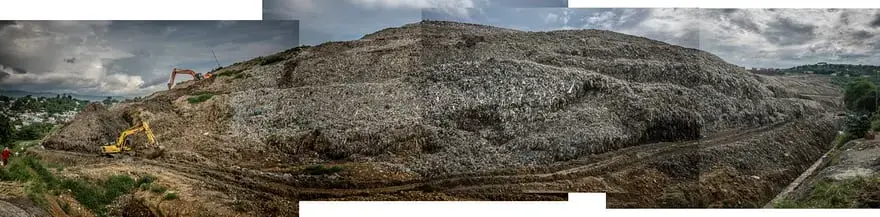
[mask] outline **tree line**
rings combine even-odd
[[[58,95],[55,97],[33,97],[29,95],[24,97],[16,98],[0,95],[0,101],[5,105],[9,105],[8,109],[13,113],[30,112],[45,112],[51,114],[57,114],[72,111],[79,110],[85,107],[90,102],[83,100],[78,100],[69,95],[61,96],[63,95]]]

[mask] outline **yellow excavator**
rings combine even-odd
[[[146,133],[147,138],[151,147],[147,147],[153,150],[145,150],[142,152],[138,151],[138,155],[151,159],[161,156],[164,152],[164,147],[159,145],[149,125],[146,121],[141,121],[141,123],[122,132],[114,145],[113,143],[101,147],[101,150],[104,155],[111,156],[114,154],[123,153],[134,155],[131,143],[128,137],[142,131]]]

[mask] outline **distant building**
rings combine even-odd
[[[827,63],[825,62],[821,62],[817,63],[817,65],[827,65]]]

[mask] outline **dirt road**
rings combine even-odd
[[[489,174],[468,174],[395,183],[348,183],[329,177],[308,177],[233,167],[229,168],[190,164],[168,164],[160,161],[126,157],[120,158],[109,158],[75,152],[35,149],[29,150],[50,161],[74,166],[69,170],[79,174],[91,171],[146,173],[168,178],[195,191],[199,189],[211,192],[223,192],[233,200],[264,200],[268,198],[293,201],[304,200],[340,200],[390,197],[394,198],[402,193],[411,191],[445,195],[467,200],[505,199],[510,200],[565,200],[561,197],[526,193],[538,191],[580,191],[584,189],[560,187],[558,183],[576,183],[591,179],[605,180],[605,184],[588,188],[601,192],[621,192],[620,183],[612,183],[612,175],[646,168],[655,163],[664,161],[674,156],[689,155],[709,147],[730,145],[749,138],[760,137],[769,132],[777,131],[794,123],[784,122],[753,129],[722,132],[696,141],[655,143],[636,146],[597,155],[589,156],[547,167],[505,171]],[[677,182],[668,182],[661,185],[672,185]],[[609,207],[621,206],[609,202]],[[195,197],[199,197],[198,193],[193,193]]]

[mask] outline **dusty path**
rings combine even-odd
[[[791,122],[785,122],[768,126],[745,130],[722,132],[700,140],[673,143],[663,142],[635,146],[597,155],[586,157],[557,166],[552,171],[509,175],[464,175],[426,180],[419,180],[390,186],[354,188],[320,188],[300,186],[294,181],[286,180],[264,172],[245,169],[219,168],[197,165],[168,164],[158,161],[127,157],[119,158],[107,158],[96,155],[54,150],[36,150],[37,153],[70,165],[80,165],[93,168],[122,163],[133,168],[153,172],[159,171],[200,181],[211,188],[225,192],[233,192],[252,195],[289,197],[301,199],[315,199],[377,194],[387,194],[410,190],[417,190],[429,188],[449,193],[461,193],[505,186],[509,187],[530,183],[550,182],[562,180],[568,180],[601,175],[656,161],[670,155],[696,151],[700,148],[722,145],[764,132],[776,129]],[[528,189],[521,189],[524,193]]]

